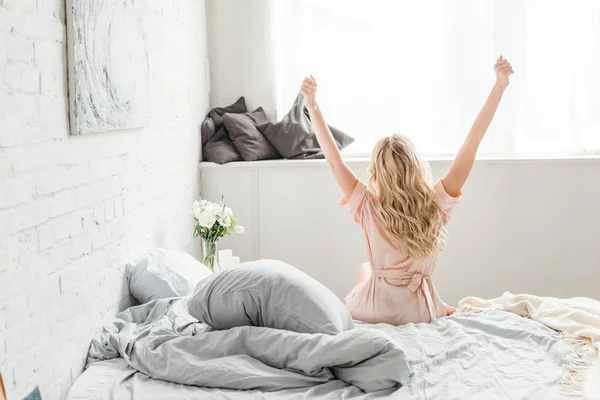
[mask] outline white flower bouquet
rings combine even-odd
[[[238,224],[237,220],[233,214],[231,208],[225,206],[222,198],[221,205],[201,199],[193,202],[191,209],[192,216],[196,223],[194,230],[194,237],[201,237],[203,240],[203,250],[204,264],[212,270],[218,265],[217,254],[217,243],[219,239],[234,232],[237,233],[244,233],[244,228]]]

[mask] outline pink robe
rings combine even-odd
[[[414,259],[395,247],[387,236],[384,223],[377,200],[364,183],[358,181],[350,198],[344,197],[341,204],[347,208],[364,231],[371,269],[371,278],[356,285],[345,299],[347,308],[354,319],[370,323],[388,323],[394,325],[400,325],[408,323],[429,322],[449,314],[450,307],[442,301],[431,280],[440,250],[436,250],[433,256],[421,259]],[[434,186],[435,196],[434,201],[442,214],[444,223],[448,222],[454,208],[460,197],[454,198],[447,193],[440,180]]]

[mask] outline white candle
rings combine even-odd
[[[219,260],[227,260],[233,256],[232,250],[230,249],[224,249],[219,251]]]
[[[239,265],[240,263],[240,258],[238,257],[233,256],[224,260],[220,260],[220,266],[222,270],[233,268]]]

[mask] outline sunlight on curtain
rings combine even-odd
[[[366,155],[381,136],[396,132],[407,133],[423,154],[430,157],[455,154],[494,83],[493,64],[498,54],[503,54],[513,62],[516,73],[491,129],[481,148],[481,155],[504,156],[514,154],[539,155],[557,155],[595,153],[600,147],[600,0],[439,0],[417,1],[379,0],[306,0],[301,1],[274,1],[275,48],[277,79],[277,110],[281,114],[287,111],[296,95],[303,76],[313,73],[320,85],[319,101],[329,122],[346,131],[357,139],[345,154]]]

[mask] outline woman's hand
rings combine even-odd
[[[309,110],[316,108],[317,103],[316,102],[317,83],[312,74],[310,77],[306,77],[303,81],[300,91],[304,97],[304,106]]]
[[[494,66],[494,70],[496,75],[497,83],[501,88],[505,89],[509,84],[509,76],[514,73],[514,71],[509,61],[501,56],[500,56]]]

